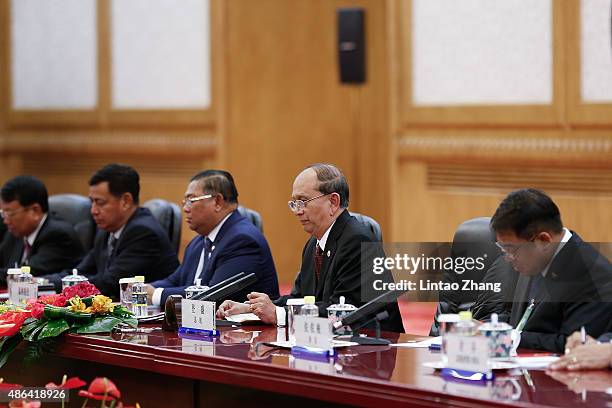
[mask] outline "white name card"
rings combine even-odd
[[[13,283],[10,288],[9,299],[11,303],[22,306],[26,303],[28,299],[36,299],[38,295],[38,288],[37,284],[33,283],[17,282],[19,283]]]
[[[307,316],[301,316],[299,315],[294,317],[295,338],[297,346],[316,348],[326,350],[333,350],[332,344],[333,334],[333,330],[332,323],[326,318]]]
[[[488,361],[489,357],[489,338],[482,336],[461,336],[452,334],[448,334],[446,338],[446,351],[448,359],[447,368],[459,369],[473,372],[488,373],[491,371]]]
[[[215,302],[202,301],[198,300],[183,299],[181,303],[182,317],[181,327],[189,329],[213,331],[216,329],[216,317],[215,319],[216,306]]]

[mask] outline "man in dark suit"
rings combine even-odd
[[[234,299],[242,299],[252,290],[265,293],[274,299],[279,296],[277,275],[268,243],[260,231],[237,211],[238,203],[238,193],[232,176],[229,172],[221,170],[206,170],[195,175],[188,185],[183,202],[186,220],[192,230],[197,232],[198,236],[191,241],[186,250],[183,264],[171,275],[164,279],[153,282],[148,287],[149,297],[155,305],[164,304],[167,297],[174,294],[185,295],[185,288],[193,285],[198,279],[203,286],[212,286],[241,272],[256,274],[257,281],[253,286],[233,295]]]
[[[284,325],[286,315],[284,307],[288,299],[315,295],[320,316],[327,317],[327,307],[339,301],[340,296],[345,296],[346,302],[359,307],[373,298],[375,294],[371,288],[375,275],[366,267],[362,270],[362,243],[375,242],[372,233],[348,213],[349,189],[345,177],[337,167],[329,164],[315,164],[304,169],[294,181],[292,199],[289,203],[290,208],[310,237],[302,251],[302,264],[290,296],[284,296],[273,302],[265,295],[258,293],[253,293],[248,296],[249,304],[226,302],[219,307],[218,316],[224,316],[251,311],[260,317],[263,322]],[[404,332],[397,302],[393,301],[386,305],[389,317],[381,322],[382,330]],[[373,244],[378,250],[368,251],[364,258],[383,256],[382,247]],[[372,265],[372,262],[366,260],[366,265]]]
[[[131,166],[117,164],[108,164],[96,172],[89,181],[89,196],[92,202],[91,213],[99,229],[94,240],[94,247],[77,266],[79,273],[88,277],[90,282],[96,286],[102,294],[118,299],[120,278],[143,275],[148,282],[165,277],[174,271],[179,263],[168,237],[150,211],[139,206],[139,175]],[[50,280],[58,286],[62,276],[66,276],[66,272],[49,276]]]
[[[593,246],[585,242],[574,232],[563,227],[558,207],[545,193],[531,188],[512,192],[502,201],[491,221],[492,228],[496,231],[497,241],[507,260],[519,274],[513,301],[510,323],[516,327],[528,311],[528,304],[534,302],[531,314],[527,316],[521,336],[520,347],[563,352],[568,335],[584,326],[593,336],[599,336],[608,329],[612,318],[612,265]]]
[[[0,246],[0,284],[5,285],[7,269],[19,265],[29,265],[34,276],[38,276],[72,267],[77,264],[83,255],[84,251],[71,225],[65,222],[52,218],[48,213],[48,194],[45,185],[35,177],[29,176],[19,176],[10,180],[3,186],[0,194],[1,198],[2,219],[8,230]]]

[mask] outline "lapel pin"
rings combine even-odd
[[[331,252],[329,249],[327,252],[327,257],[329,258],[331,254]]]

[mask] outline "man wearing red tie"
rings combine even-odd
[[[219,317],[252,311],[265,323],[284,325],[286,316],[284,307],[288,298],[299,298],[310,295],[315,295],[320,316],[327,317],[327,307],[335,303],[339,303],[340,296],[344,296],[347,303],[359,306],[371,299],[363,297],[368,288],[362,288],[362,284],[369,285],[372,274],[361,270],[361,243],[376,242],[370,231],[348,212],[349,194],[348,184],[343,174],[336,166],[329,164],[314,164],[304,169],[295,179],[289,208],[296,217],[305,231],[311,236],[303,249],[301,269],[296,279],[290,295],[281,297],[273,302],[264,294],[254,292],[248,295],[249,304],[226,301],[220,306],[218,312]],[[382,329],[387,331],[404,332],[397,302],[393,301],[387,305],[389,317],[381,322]]]
[[[2,219],[8,230],[0,246],[0,284],[5,285],[7,268],[23,265],[30,265],[32,275],[38,276],[71,268],[75,266],[83,255],[84,251],[71,225],[63,221],[55,219],[48,214],[48,195],[45,185],[35,177],[29,176],[18,176],[8,181],[2,188],[0,193],[1,199],[0,205]]]

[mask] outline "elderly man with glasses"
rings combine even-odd
[[[55,219],[48,214],[49,207],[47,190],[44,184],[36,178],[31,176],[18,176],[6,182],[1,191],[0,214],[8,231],[5,235],[0,246],[0,284],[6,284],[6,278],[7,268],[23,265],[30,265],[32,275],[38,276],[74,267],[83,255],[84,251],[71,225],[63,221]]]
[[[372,233],[348,213],[349,189],[345,177],[338,168],[330,164],[314,164],[303,170],[294,180],[292,196],[289,207],[304,229],[310,236],[302,252],[302,265],[290,295],[284,296],[273,302],[263,293],[252,293],[248,295],[248,304],[226,301],[218,309],[218,317],[251,311],[257,315],[265,323],[284,325],[286,317],[284,306],[289,298],[299,298],[309,295],[315,295],[320,315],[326,317],[328,306],[339,302],[340,296],[344,296],[347,303],[359,306],[370,300],[373,294],[366,290],[373,276],[371,271],[361,270],[362,252],[361,244],[375,241]],[[380,323],[384,331],[404,332],[397,302],[393,301],[385,305],[390,317]]]
[[[504,254],[506,260],[519,275],[514,294],[510,323],[522,329],[520,347],[561,352],[565,349],[567,337],[584,326],[588,333],[598,336],[612,328],[612,267],[609,261],[592,246],[581,239],[577,233],[569,230],[563,226],[558,206],[545,193],[534,189],[522,189],[510,193],[500,204],[491,220],[491,225],[496,234],[498,245]]]
[[[174,294],[185,295],[185,289],[199,281],[204,286],[212,286],[242,272],[256,274],[257,281],[253,286],[233,295],[234,299],[242,299],[252,290],[264,293],[274,299],[279,296],[277,275],[269,246],[263,234],[249,221],[238,213],[238,193],[232,176],[229,172],[221,170],[206,170],[193,176],[187,188],[183,202],[183,209],[188,226],[199,235],[189,243],[186,249],[183,264],[167,278],[153,282],[147,286],[150,299],[154,305],[164,304],[167,297]]]

